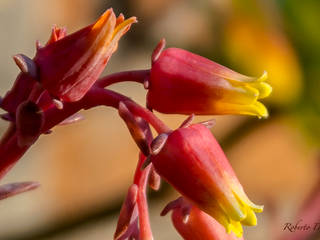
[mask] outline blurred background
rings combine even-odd
[[[320,134],[320,27],[320,0],[140,0],[57,0],[53,1],[33,0],[0,0],[0,70],[1,74],[0,95],[4,95],[11,86],[19,71],[10,56],[21,52],[32,58],[35,53],[35,41],[46,42],[54,23],[60,26],[66,26],[69,33],[77,30],[95,21],[107,8],[113,7],[116,14],[123,12],[126,17],[137,16],[139,21],[121,40],[117,51],[110,61],[104,74],[131,69],[144,69],[150,67],[150,54],[161,37],[166,37],[168,47],[180,47],[209,58],[246,75],[260,76],[264,70],[268,70],[270,83],[275,91],[265,102],[270,110],[270,117],[266,120],[237,116],[218,116],[213,132],[223,147],[248,195],[253,202],[266,205],[264,212],[258,215],[258,227],[245,228],[245,240],[293,239],[296,233],[289,233],[283,229],[285,223],[295,223],[301,219],[306,223],[313,224],[320,221],[320,209],[311,209],[309,214],[304,215],[305,201],[320,193],[319,180],[320,158],[319,150]],[[41,188],[0,202],[0,240],[27,240],[36,239],[53,240],[112,239],[122,201],[132,180],[137,159],[138,151],[125,126],[113,109],[97,108],[84,112],[86,120],[73,125],[53,128],[53,134],[42,136],[5,178],[2,183],[31,180],[41,182]],[[175,199],[177,193],[169,186],[164,184],[158,193],[150,191],[150,214],[155,240],[181,239],[172,226],[170,216],[160,217],[159,213],[168,201]],[[110,88],[124,93],[143,105],[146,92],[140,85],[133,83],[121,83]],[[176,128],[185,117],[158,114],[171,127]],[[301,239],[320,240],[320,231],[316,231]],[[0,134],[6,130],[7,122],[0,121]],[[320,200],[312,202],[316,206],[320,206]],[[197,117],[201,120],[211,117]]]

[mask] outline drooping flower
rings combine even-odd
[[[65,29],[54,28],[52,34],[46,46],[38,48],[37,53],[35,57],[35,61],[39,69],[39,80],[47,91],[55,98],[65,101],[76,101],[82,98],[98,78],[103,70],[112,54],[117,48],[118,42],[122,35],[128,31],[132,23],[136,22],[135,16],[125,20],[122,14],[117,18],[111,9],[108,9],[95,23],[84,28],[70,35],[65,36]]]
[[[161,215],[165,215],[168,211],[172,210],[171,218],[174,225],[177,230],[183,238],[185,240],[243,240],[243,238],[238,238],[232,233],[227,233],[223,226],[219,224],[216,220],[195,206],[191,204],[182,197],[181,197],[169,203],[162,212]]]
[[[252,226],[258,223],[254,212],[262,212],[263,207],[256,205],[249,200],[244,191],[234,172],[223,151],[208,128],[201,124],[193,124],[193,125],[182,127],[170,133],[165,133],[161,134],[155,139],[151,145],[152,152],[150,159],[159,175],[167,181],[189,201],[214,218],[225,227],[228,233],[232,231],[238,236],[242,236],[242,224]]]
[[[158,46],[154,55],[149,82],[150,84],[147,99],[148,106],[160,112],[167,113],[208,115],[215,114],[238,114],[255,115],[259,117],[267,117],[268,113],[266,107],[258,100],[266,97],[271,93],[272,89],[270,85],[265,82],[267,76],[266,72],[259,78],[248,77],[231,70],[210,60],[182,49],[174,48],[169,48],[161,52]]]

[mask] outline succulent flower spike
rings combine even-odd
[[[238,114],[255,115],[259,117],[267,117],[268,113],[266,107],[257,100],[268,97],[272,90],[271,86],[265,82],[267,75],[266,71],[260,78],[247,77],[231,70],[210,60],[182,49],[174,48],[169,48],[161,52],[164,47],[163,39],[156,48],[152,56],[152,65],[149,83],[149,89],[147,97],[147,101],[148,107],[164,113],[209,115],[214,114]]]
[[[158,174],[168,182],[188,200],[202,210],[214,218],[225,227],[228,233],[232,231],[239,237],[242,236],[242,224],[252,226],[258,223],[254,212],[262,212],[263,207],[254,204],[248,199],[230,164],[222,150],[210,131],[204,124],[193,124],[187,127],[181,128],[165,135],[160,135],[153,141],[160,141],[159,147],[156,152],[152,150],[153,148],[151,143],[151,151],[150,160]]]
[[[165,208],[161,214],[162,216],[166,214],[172,210],[172,214],[171,216],[173,224],[184,240],[243,240],[243,238],[238,238],[232,233],[228,234],[223,227],[213,218],[195,206],[190,204],[188,201],[181,197],[176,200],[168,204]],[[186,211],[188,211],[188,216],[186,222]]]
[[[117,48],[118,42],[122,35],[128,31],[132,23],[137,22],[135,17],[125,20],[122,14],[117,19],[111,8],[109,9],[93,24],[86,27],[70,35],[65,36],[65,29],[61,29],[54,27],[50,38],[46,46],[38,49],[35,59],[35,61],[39,68],[40,81],[45,89],[55,98],[63,101],[72,102],[81,99],[84,95],[91,87],[98,78],[103,70],[112,54]]]

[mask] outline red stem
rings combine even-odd
[[[166,125],[149,110],[145,108],[142,107],[136,103],[132,101],[126,101],[125,103],[130,111],[135,115],[140,117],[142,118],[152,125],[159,134],[163,133],[167,133],[173,131]]]
[[[44,113],[45,121],[42,133],[46,132],[70,116],[82,109],[87,109],[102,105],[118,108],[119,102],[122,101],[128,103],[129,109],[139,116],[143,118],[148,122],[159,132],[169,131],[170,129],[150,111],[137,104],[125,96],[110,90],[94,87],[79,101],[67,103],[64,104],[64,108],[60,110],[54,107],[47,109]],[[0,178],[4,176],[19,159],[27,151],[30,146],[22,147],[18,146],[16,134],[12,125],[6,134],[5,134],[0,142]]]
[[[10,122],[10,124],[8,128],[4,134],[3,135],[0,142],[0,150],[2,146],[6,144],[5,143],[16,133],[16,127],[14,123]]]
[[[146,194],[152,163],[144,169],[142,169],[143,164],[147,157],[140,152],[139,157],[139,161],[138,161],[134,177],[134,184],[138,185],[138,190],[137,203],[139,215],[139,236],[141,240],[152,240],[153,238],[149,218],[148,206],[147,197],[147,192]],[[146,133],[146,139],[149,145],[152,143],[153,137],[149,125],[145,122],[143,129]]]
[[[82,104],[88,105],[84,108],[89,108],[100,105],[104,105],[113,107],[117,109],[120,101],[125,103],[130,111],[135,115],[141,117],[153,126],[158,133],[170,132],[172,130],[168,127],[158,118],[150,111],[144,108],[125,96],[115,92],[111,90],[93,87],[88,93],[82,101],[85,102]]]
[[[0,148],[0,160],[1,158],[0,165],[0,179],[3,178],[6,173],[14,166],[17,161],[21,158],[28,148],[29,147],[20,147],[17,142],[17,136],[18,135],[14,134],[9,138],[5,138],[5,142],[1,141]]]
[[[138,192],[137,203],[139,215],[139,227],[140,239],[143,240],[153,240],[152,233],[149,218],[148,206],[146,193],[151,166],[151,164],[143,170],[141,169],[142,165],[146,158],[141,152],[139,158],[139,159],[136,170],[134,179],[134,183],[138,185]]]
[[[144,82],[148,77],[150,73],[150,72],[149,68],[148,70],[143,70],[127,71],[111,74],[98,80],[95,84],[96,88],[97,87],[103,88],[115,83],[127,81],[129,81],[141,83],[143,84]]]

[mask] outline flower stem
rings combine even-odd
[[[64,104],[64,107],[61,111],[53,106],[43,112],[45,121],[42,131],[43,134],[64,120],[82,109],[87,109],[102,105],[113,107],[117,109],[120,101],[125,102],[133,113],[134,114],[143,118],[148,122],[160,133],[171,131],[168,127],[150,111],[139,105],[125,96],[113,91],[97,87],[93,87],[80,101],[74,102],[69,102]],[[11,168],[23,155],[27,150],[31,146],[19,147],[17,141],[17,137],[14,124],[11,124],[7,132],[2,138],[0,142],[0,178],[4,176]]]
[[[104,105],[113,107],[117,109],[120,101],[125,103],[130,111],[135,115],[140,117],[144,119],[153,126],[158,133],[170,132],[172,130],[167,126],[149,110],[139,105],[127,97],[111,90],[95,87],[90,90],[86,96],[84,100],[88,108],[99,105]]]
[[[6,136],[1,140],[0,149],[0,154],[1,158],[0,163],[0,179],[4,177],[4,176],[15,164],[23,155],[26,152],[28,148],[27,146],[22,147],[18,146],[17,135],[12,133],[10,137]]]
[[[149,218],[147,195],[146,195],[150,172],[152,163],[143,170],[142,167],[146,159],[146,158],[141,151],[139,155],[139,160],[137,164],[134,177],[134,184],[138,185],[138,190],[137,203],[139,215],[139,235],[141,240],[152,240],[153,238]],[[150,145],[153,139],[152,133],[150,128],[146,121],[142,130],[146,132],[146,139],[149,145]]]
[[[131,112],[135,115],[139,116],[144,119],[152,125],[159,134],[163,133],[167,133],[173,131],[166,125],[149,110],[145,108],[144,108],[132,101],[126,101],[125,103]]]
[[[115,83],[121,82],[128,81],[136,82],[144,84],[145,80],[147,80],[148,77],[150,73],[150,70],[148,69],[146,70],[137,70],[120,72],[114,73],[106,76],[98,80],[95,84],[96,87],[100,87],[103,88]]]

